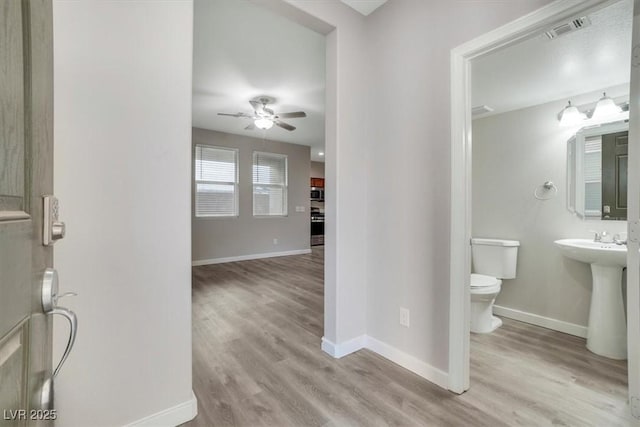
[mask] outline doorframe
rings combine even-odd
[[[640,145],[634,142],[640,140],[640,63],[636,54],[640,49],[640,0],[634,0],[634,6],[631,72],[628,161],[630,166],[628,170],[628,199],[627,222],[628,229],[627,282],[627,332],[629,401],[632,415],[635,419],[636,425],[640,427],[640,262]]]
[[[472,192],[471,179],[472,173],[471,60],[516,43],[534,34],[541,34],[551,25],[563,19],[568,19],[592,10],[602,8],[621,0],[586,0],[579,2],[572,0],[558,0],[453,49],[450,56],[451,76],[451,176],[450,233],[450,288],[449,333],[449,390],[459,394],[469,389],[470,385],[470,293],[468,282],[471,272],[471,245]],[[629,355],[636,346],[629,343]],[[639,354],[637,348],[633,354]]]

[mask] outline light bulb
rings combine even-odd
[[[573,126],[578,125],[586,119],[586,115],[580,112],[577,107],[573,106],[569,100],[568,105],[564,109],[561,114],[560,121],[560,125],[564,127],[565,126]]]
[[[273,127],[274,123],[272,120],[264,118],[260,118],[255,120],[254,123],[258,128],[263,130],[267,130]]]
[[[620,107],[616,105],[612,98],[608,97],[605,92],[602,97],[597,103],[595,109],[591,118],[598,121],[603,120],[620,113],[622,111]]]

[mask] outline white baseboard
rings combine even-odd
[[[587,327],[559,320],[538,315],[510,308],[494,305],[493,310],[494,314],[500,316],[520,321],[553,330],[580,337],[585,338],[587,337]]]
[[[418,359],[417,358],[374,338],[367,336],[366,344],[366,348],[395,363],[406,369],[411,371],[433,383],[447,390],[449,384],[448,373],[434,367],[429,364]]]
[[[286,256],[308,254],[312,253],[311,249],[303,249],[301,250],[295,250],[279,252],[275,252],[255,254],[244,255],[232,257],[216,258],[213,259],[197,260],[192,261],[192,266],[198,266],[215,264],[232,262],[250,260],[266,258]]]
[[[174,427],[184,423],[193,419],[197,416],[198,412],[197,405],[197,398],[193,392],[190,400],[146,417],[126,425],[125,427]]]
[[[368,349],[398,365],[413,372],[431,382],[445,389],[448,389],[448,374],[392,346],[367,335],[363,335],[337,345],[323,337],[322,340],[322,350],[335,358],[340,358],[364,348]]]
[[[323,351],[335,358],[340,358],[357,351],[365,347],[367,335],[362,335],[352,339],[343,343],[337,345],[324,337],[322,338],[322,342],[321,347]]]

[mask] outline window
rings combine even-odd
[[[287,216],[287,156],[278,154],[258,152],[254,152],[253,157],[253,212],[254,216]]]
[[[195,152],[195,217],[229,217],[238,215],[238,150],[221,148],[203,145],[196,145]]]
[[[586,138],[584,146],[584,168],[583,172],[585,187],[584,200],[585,198],[585,216],[590,217],[601,217],[602,193],[601,179],[602,173],[601,163],[602,155],[602,145],[600,136],[595,136]]]

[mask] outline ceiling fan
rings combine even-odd
[[[249,101],[254,110],[254,114],[249,114],[240,112],[235,114],[229,113],[218,113],[218,115],[235,117],[240,118],[248,118],[254,120],[244,129],[248,130],[253,130],[257,128],[265,130],[270,129],[274,124],[288,131],[292,131],[297,128],[283,121],[282,118],[302,118],[306,117],[306,113],[302,111],[283,113],[275,113],[273,109],[268,108],[267,105],[275,103],[275,98],[267,96],[261,96]]]

